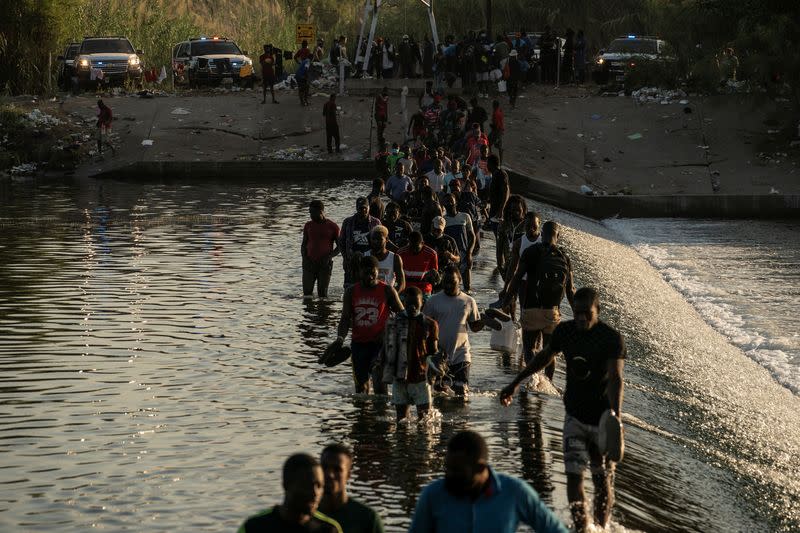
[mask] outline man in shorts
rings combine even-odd
[[[343,533],[383,533],[383,526],[379,516],[373,509],[349,496],[346,488],[351,475],[353,463],[353,455],[351,449],[341,444],[335,443],[326,446],[322,451],[320,461],[324,476],[324,491],[319,506],[320,511],[340,524]]]
[[[452,390],[457,396],[467,398],[469,389],[468,385],[471,357],[468,330],[477,332],[483,329],[484,323],[475,300],[469,295],[461,291],[461,274],[457,265],[451,265],[445,269],[442,278],[442,290],[431,297],[425,305],[423,313],[438,322],[440,342],[446,356],[450,373],[452,377]],[[442,387],[444,392],[449,393],[446,387]]]
[[[351,352],[355,393],[369,393],[369,382],[372,377],[373,388],[376,394],[386,393],[386,388],[383,383],[380,356],[383,346],[383,337],[385,325],[391,311],[400,312],[404,309],[397,293],[393,287],[379,280],[379,263],[375,257],[365,256],[360,259],[360,281],[349,287],[344,292],[341,318],[338,328],[338,338],[333,342],[334,348],[340,347],[352,325]]]
[[[549,342],[500,394],[500,402],[508,406],[522,381],[550,364],[558,353],[563,353],[566,361],[566,385],[564,400],[566,413],[563,431],[564,460],[567,477],[567,493],[575,530],[580,533],[586,531],[588,523],[583,482],[585,469],[590,468],[595,491],[594,510],[594,523],[602,529],[607,526],[614,499],[613,486],[615,463],[599,450],[599,423],[605,411],[620,421],[623,396],[623,372],[626,353],[625,343],[619,332],[597,318],[600,308],[598,292],[592,288],[582,288],[575,293],[573,307],[574,319],[558,324]]]
[[[574,307],[574,287],[570,258],[557,246],[559,231],[557,223],[548,220],[542,227],[540,243],[535,243],[522,253],[514,276],[509,284],[502,305],[504,309],[509,310],[522,283],[527,274],[526,290],[523,306],[521,323],[523,331],[523,349],[526,362],[530,361],[541,334],[541,345],[546,345],[561,318],[559,307],[565,294],[570,305]],[[545,374],[551,381],[555,370],[554,360],[545,370]]]
[[[269,88],[273,103],[277,104],[278,102],[275,97],[274,86],[276,81],[275,64],[275,53],[272,45],[267,43],[264,47],[264,53],[258,58],[262,69],[262,89],[263,93],[262,104],[266,104],[266,93],[268,88]]]
[[[317,510],[323,493],[323,472],[318,461],[308,454],[301,453],[290,456],[283,465],[282,476],[282,484],[285,493],[283,503],[276,505],[249,518],[238,528],[238,533],[257,533],[265,531],[277,533],[343,533],[340,524]]]
[[[410,286],[403,293],[404,312],[396,314],[387,321],[384,340],[385,357],[384,374],[384,382],[392,384],[392,402],[395,406],[398,422],[408,417],[410,405],[416,406],[418,418],[422,420],[428,412],[431,402],[431,391],[427,379],[427,358],[438,352],[438,325],[435,320],[423,315],[421,311],[423,304],[422,292],[416,287]]]
[[[305,224],[303,231],[303,237],[301,248],[303,274],[302,278],[304,299],[312,298],[315,282],[317,286],[318,295],[322,298],[326,297],[333,267],[333,259],[339,252],[337,242],[339,235],[339,227],[332,221],[325,217],[323,201],[313,200],[309,205],[310,221]]]

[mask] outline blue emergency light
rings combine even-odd
[[[636,35],[627,35],[627,38],[630,39],[635,39],[636,37]]]

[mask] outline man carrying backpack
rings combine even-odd
[[[547,345],[554,330],[560,321],[559,307],[565,295],[572,308],[575,294],[570,259],[557,245],[559,230],[558,224],[549,220],[543,226],[541,232],[541,242],[531,246],[523,252],[502,304],[504,309],[509,310],[523,279],[527,273],[527,286],[521,323],[523,331],[523,348],[526,364],[534,357],[534,349],[541,334],[543,347]],[[551,381],[555,370],[554,359],[544,369],[546,375]]]

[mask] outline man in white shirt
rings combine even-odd
[[[434,169],[425,174],[428,178],[429,184],[434,193],[439,194],[444,190],[445,180],[445,175],[443,167],[443,162],[437,158],[432,161],[433,168]]]

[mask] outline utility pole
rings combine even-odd
[[[493,26],[492,19],[492,0],[486,0],[485,5],[486,3],[486,24],[487,36],[489,39],[493,39],[492,26]]]

